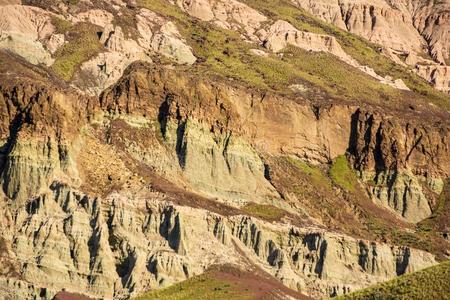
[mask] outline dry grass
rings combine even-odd
[[[410,274],[400,276],[390,281],[382,283],[372,287],[343,296],[336,298],[343,300],[353,300],[388,299],[392,300],[397,299],[408,299],[412,300],[433,299],[437,300],[442,299],[449,299],[450,295],[450,261],[446,261],[438,265]]]

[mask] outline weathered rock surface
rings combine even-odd
[[[450,66],[427,65],[423,65],[417,64],[416,68],[418,75],[425,79],[434,85],[436,89],[446,92],[450,92]]]
[[[450,57],[449,51],[450,40],[449,36],[450,18],[448,13],[449,5],[448,1],[387,1],[383,0],[371,1],[349,0],[323,0],[319,1],[301,0],[292,0],[293,3],[325,21],[334,24],[340,28],[359,35],[369,40],[388,48],[393,51],[403,55],[414,55],[426,52],[439,64],[447,64]],[[432,84],[438,89],[446,92],[450,91],[449,86],[441,83],[449,81],[449,75],[438,72],[434,78],[419,69],[418,74]],[[402,64],[397,54],[389,55],[395,62]],[[437,68],[436,64],[431,62],[431,69]]]
[[[374,185],[370,189],[373,196],[384,204],[392,208],[410,221],[417,222],[430,215],[432,202],[425,195],[423,187],[427,185],[438,193],[442,191],[442,179],[448,177],[449,163],[448,155],[449,147],[449,133],[447,125],[437,131],[433,129],[441,124],[429,125],[405,123],[396,123],[392,120],[371,114],[358,111],[353,115],[353,129],[349,151],[354,158],[356,169],[360,171],[364,179],[373,181]]]
[[[425,44],[424,40],[413,26],[413,18],[409,13],[398,7],[395,7],[396,3],[402,1],[390,1],[392,4],[387,1],[381,0],[367,2],[358,0],[325,0],[319,1],[297,0],[293,0],[298,6],[310,12],[328,22],[330,22],[341,28],[364,37],[376,43],[398,50],[420,52]]]
[[[53,60],[49,52],[43,46],[41,41],[50,36],[54,30],[50,20],[50,13],[41,9],[33,7],[18,5],[6,5],[0,7],[0,49],[5,49],[11,51],[20,55],[33,64],[38,64],[51,65]]]
[[[434,264],[434,258],[429,254],[407,248],[395,248],[385,245],[356,240],[342,236],[314,231],[305,231],[285,225],[266,224],[247,217],[239,216],[226,218],[201,210],[175,206],[162,202],[157,194],[148,194],[145,201],[113,194],[106,199],[91,198],[62,185],[54,184],[51,193],[40,196],[25,206],[15,210],[2,206],[2,213],[7,216],[16,215],[2,230],[16,257],[21,262],[20,275],[23,280],[32,282],[43,289],[28,289],[29,295],[36,295],[38,291],[50,296],[56,291],[64,288],[68,291],[79,292],[93,297],[122,298],[156,287],[168,285],[199,273],[214,263],[238,263],[240,255],[234,245],[248,253],[251,260],[275,276],[288,286],[313,295],[333,295]],[[4,289],[21,284],[13,279],[0,283]]]
[[[278,52],[290,45],[298,47],[308,51],[321,52],[330,53],[346,63],[375,78],[382,83],[387,84],[395,88],[403,90],[409,90],[409,88],[405,85],[401,79],[394,79],[387,77],[384,78],[376,73],[374,70],[366,66],[362,66],[355,60],[345,52],[337,41],[335,37],[307,32],[298,30],[288,22],[280,20],[274,23],[267,31],[260,32],[260,37],[263,41],[265,47],[274,52]]]
[[[422,186],[428,186],[438,195],[442,190],[442,179],[449,176],[450,165],[448,160],[449,131],[448,124],[444,122],[427,126],[416,120],[394,122],[391,117],[380,112],[363,111],[351,106],[332,107],[317,114],[310,107],[287,102],[276,97],[250,95],[242,90],[230,90],[220,85],[206,85],[202,82],[192,88],[192,79],[180,77],[172,84],[167,83],[174,79],[167,72],[156,75],[145,71],[129,75],[104,97],[103,104],[109,110],[125,113],[141,113],[162,120],[162,132],[177,154],[180,165],[189,181],[213,197],[224,198],[226,189],[237,195],[246,187],[255,187],[259,195],[275,196],[264,178],[262,164],[254,153],[260,151],[274,155],[289,154],[317,163],[326,163],[348,151],[361,175],[366,181],[373,180],[377,183],[371,194],[384,205],[392,208],[400,215],[413,222],[417,222],[431,214],[432,200],[427,198]],[[251,173],[256,182],[247,182],[238,190],[233,189],[235,179],[226,180],[228,187],[221,187],[217,179],[226,176],[247,178]],[[144,100],[152,97],[158,94],[164,102],[152,103]],[[251,142],[247,145],[241,141],[235,144],[234,135],[242,136]],[[239,152],[231,151],[236,157],[230,158],[228,148],[238,146]],[[214,124],[208,130],[203,124]],[[232,161],[242,161],[245,167]],[[234,199],[229,193],[228,199]],[[198,178],[194,183],[191,178]],[[204,114],[204,109],[210,113]]]
[[[181,0],[177,0],[176,4],[189,14],[201,20],[212,22],[218,26],[227,29],[239,31],[243,30],[249,39],[256,40],[255,33],[260,27],[262,23],[266,21],[268,18],[259,12],[240,2],[235,0],[215,0],[211,1],[207,0],[195,0],[191,1]]]
[[[187,72],[196,59],[185,39],[170,18],[139,8],[132,2],[115,1],[105,10],[98,8],[93,1],[83,1],[83,5],[75,9],[71,3],[51,5],[51,11],[62,12],[73,23],[88,22],[99,26],[98,38],[103,46],[101,53],[80,65],[72,83],[63,82],[47,69],[31,65],[11,54],[0,54],[0,115],[0,294],[21,299],[37,298],[51,299],[62,290],[94,298],[127,299],[149,290],[164,287],[202,273],[213,265],[229,264],[262,269],[288,287],[318,298],[338,295],[436,264],[435,255],[377,236],[373,242],[341,227],[327,227],[325,222],[306,213],[301,185],[292,187],[298,194],[291,195],[274,182],[272,169],[278,160],[291,158],[298,162],[314,190],[322,186],[313,180],[323,181],[326,187],[343,205],[334,207],[338,213],[353,213],[356,221],[367,222],[350,198],[358,196],[380,211],[380,220],[386,212],[403,234],[436,211],[436,200],[450,174],[450,132],[448,112],[411,106],[408,111],[330,100],[314,103],[299,97],[258,90],[224,78],[207,78],[200,72]],[[286,21],[271,22],[264,15],[237,1],[195,0],[172,3],[192,16],[241,33],[252,46],[264,41],[267,49],[277,52],[289,45],[312,51],[326,52],[386,83],[406,89],[402,82],[380,77],[372,69],[361,66],[346,54],[334,37],[299,31]],[[16,5],[0,5],[5,21],[0,23],[7,35],[19,33],[54,54],[66,41],[67,35],[55,31],[50,21],[52,15],[39,8]],[[328,172],[332,161],[345,154],[360,177],[355,180],[361,194],[356,196],[330,179]],[[9,18],[9,11],[29,14],[30,24]],[[160,66],[153,63],[156,54],[170,58],[175,64]],[[136,28],[127,26],[122,16],[132,10]],[[383,16],[392,29],[391,10],[375,11]],[[338,11],[330,8],[328,19],[338,23]],[[257,48],[258,55],[275,57]],[[380,39],[385,28],[375,28]],[[38,62],[12,49],[34,64]],[[352,24],[357,27],[359,20],[355,15]],[[292,88],[301,89],[302,84],[293,84]],[[4,69],[4,60],[13,67]],[[373,26],[383,25],[371,20]]]
[[[108,14],[97,11],[88,14],[86,18],[93,18],[98,21],[90,21],[98,25],[104,25],[102,33],[100,37],[100,41],[105,47],[107,51],[101,53],[96,57],[86,62],[81,66],[81,70],[76,79],[75,84],[93,95],[98,95],[106,88],[115,83],[122,75],[124,70],[132,63],[136,61],[143,61],[152,62],[151,57],[152,53],[158,53],[170,58],[181,64],[193,64],[196,60],[189,46],[186,45],[174,24],[165,18],[154,13],[146,9],[142,9],[137,16],[137,29],[139,36],[137,39],[126,37],[121,27],[112,25],[111,23],[112,19]],[[109,17],[99,18],[94,18],[98,14]]]
[[[414,25],[428,43],[431,56],[439,63],[447,63],[450,58],[450,36],[449,32],[450,24],[450,16],[448,12],[450,5],[449,1],[411,1],[408,6],[413,13]]]

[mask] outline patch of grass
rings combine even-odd
[[[400,276],[390,281],[382,283],[372,287],[336,298],[343,300],[394,299],[421,299],[448,299],[450,292],[450,261],[448,260],[438,265],[413,273]]]
[[[55,26],[56,32],[57,33],[64,34],[73,28],[73,27],[72,23],[59,17],[53,16],[51,19],[51,23]]]
[[[135,298],[135,300],[190,300],[194,299],[199,300],[208,300],[212,299],[219,300],[226,300],[230,299],[243,300],[251,299],[253,298],[251,293],[240,289],[233,283],[225,280],[216,278],[209,274],[203,274],[192,278],[164,289],[151,292],[139,297]]]
[[[243,211],[249,215],[268,220],[278,220],[281,218],[285,215],[286,215],[286,211],[277,207],[270,205],[265,205],[254,203],[249,203],[242,208]]]
[[[356,175],[350,166],[345,156],[338,156],[334,161],[330,169],[329,173],[331,178],[335,184],[346,190],[350,192],[354,192],[356,188],[357,184],[357,179]]]
[[[288,160],[291,164],[295,166],[303,173],[308,176],[311,180],[312,184],[318,188],[324,188],[329,189],[331,186],[329,178],[326,175],[319,167],[310,165],[305,162],[295,158],[289,157]]]
[[[441,230],[437,230],[433,226],[431,230],[423,229],[418,228],[413,224],[404,222],[384,208],[373,202],[357,183],[357,178],[343,156],[334,162],[332,169],[336,178],[334,179],[320,167],[312,166],[298,159],[290,157],[282,157],[277,159],[269,160],[271,182],[280,194],[288,201],[293,200],[292,207],[299,207],[307,213],[307,215],[319,220],[329,228],[335,229],[354,237],[379,241],[399,246],[406,246],[427,251],[436,255],[438,260],[444,260],[449,247],[448,242],[443,239]],[[337,193],[332,187],[336,181],[344,185],[349,184],[347,188],[354,189],[345,193]],[[444,213],[439,223],[447,224]],[[448,191],[450,196],[450,189],[443,188]],[[296,205],[297,200],[300,205]]]
[[[100,52],[102,48],[97,35],[98,28],[94,25],[85,23],[80,23],[73,26],[68,26],[65,22],[61,22],[56,25],[61,32],[67,32],[66,35],[67,43],[62,46],[55,54],[55,61],[51,68],[66,81],[70,80],[73,76],[77,68],[84,62],[88,60]]]

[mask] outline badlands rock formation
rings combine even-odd
[[[51,65],[53,61],[52,57],[44,47],[41,41],[50,37],[54,30],[50,20],[50,14],[42,9],[27,6],[15,5],[0,6],[0,48],[14,52],[24,57],[33,64],[38,64]]]
[[[388,77],[384,78],[376,73],[374,70],[366,66],[362,66],[355,60],[345,52],[333,36],[316,34],[298,30],[288,22],[279,20],[275,22],[268,30],[267,36],[262,37],[264,45],[270,50],[276,52],[281,51],[289,45],[295,46],[309,51],[330,53],[346,63],[377,79],[381,82],[389,85],[395,88],[403,90],[409,90],[409,88],[405,85],[401,79],[392,80]]]
[[[10,299],[52,299],[58,292],[77,293],[93,298],[128,299],[155,289],[163,288],[208,271],[213,266],[230,264],[240,268],[260,270],[271,279],[303,294],[319,299],[342,294],[430,266],[449,256],[447,208],[450,171],[450,148],[449,99],[402,69],[396,72],[408,85],[371,65],[351,57],[357,52],[341,38],[342,30],[322,34],[301,30],[290,16],[275,17],[262,2],[213,0],[171,1],[36,1],[19,2],[0,2],[0,149],[0,296]],[[388,25],[392,40],[398,34],[396,25],[406,30],[418,20],[407,14],[412,4],[369,9],[368,14],[385,16],[387,25],[373,20],[359,29],[361,4],[345,6],[350,20],[339,18],[341,11],[321,1],[304,7],[342,28],[360,34],[375,30],[374,41],[384,44]],[[422,39],[431,26],[425,22],[420,33],[407,31],[400,49],[392,41],[392,51],[421,51],[422,45],[439,49],[445,58],[441,36],[433,33]],[[446,86],[447,66],[417,64],[417,72],[437,86]],[[341,87],[345,75],[364,80]],[[362,99],[355,99],[364,88],[378,93]],[[410,54],[403,64],[427,60]],[[300,76],[274,72],[284,67]],[[86,33],[95,47],[83,44]],[[376,52],[368,52],[382,62],[383,56]],[[310,60],[311,65],[298,63],[299,59]],[[323,67],[336,77],[324,76]],[[309,26],[318,20],[308,18]],[[393,22],[401,16],[403,24]],[[351,94],[340,95],[341,88]],[[302,54],[296,58],[294,48]]]
[[[431,82],[439,90],[450,92],[448,73],[440,71],[438,65],[447,65],[450,58],[450,36],[449,32],[450,22],[448,11],[450,6],[449,1],[387,1],[383,0],[371,1],[349,0],[322,0],[318,1],[302,0],[292,0],[293,3],[325,21],[333,24],[340,28],[361,36],[395,51],[401,55],[429,54],[435,62],[428,62],[429,66],[436,74],[432,77],[422,70],[422,65],[417,65],[417,74]],[[416,62],[411,65],[415,66]]]
[[[415,176],[429,172],[425,177],[432,184],[441,177],[448,177],[448,148],[435,143],[448,140],[448,128],[433,129],[409,123],[404,130],[400,124],[373,121],[384,118],[374,113],[363,113],[353,107],[336,107],[316,117],[310,107],[274,97],[266,99],[257,107],[251,106],[254,96],[222,85],[199,81],[168,70],[152,70],[143,65],[132,71],[102,97],[98,107],[90,108],[89,103],[72,101],[71,95],[52,91],[52,86],[15,85],[3,90],[3,107],[20,105],[31,108],[18,115],[12,109],[3,122],[2,138],[8,138],[8,125],[15,120],[21,124],[7,149],[2,175],[3,191],[10,200],[2,205],[2,213],[7,219],[2,224],[3,239],[12,254],[9,261],[18,262],[19,277],[8,277],[2,281],[2,288],[26,298],[38,292],[49,299],[62,288],[94,297],[123,298],[176,282],[202,272],[210,265],[219,263],[240,263],[241,253],[289,287],[316,297],[343,293],[436,263],[432,254],[406,247],[394,247],[325,231],[314,226],[299,227],[286,220],[275,224],[243,215],[237,210],[207,208],[208,199],[200,200],[202,208],[184,204],[183,195],[164,192],[156,186],[158,175],[179,182],[186,187],[240,208],[247,202],[274,203],[280,197],[265,174],[266,167],[259,157],[258,141],[266,141],[265,150],[273,155],[291,154],[317,162],[329,160],[349,148],[357,169],[376,177],[378,188],[394,189],[390,194],[403,199],[404,209],[398,208],[395,200],[379,198],[412,222],[426,217],[429,212]],[[407,140],[395,153],[378,149],[393,149],[390,144],[401,136]],[[138,121],[142,114],[161,125],[155,128]],[[81,117],[85,124],[82,132],[73,131],[72,125]],[[320,138],[302,124],[308,123],[324,134]],[[375,147],[375,157],[366,154],[371,148],[363,145],[366,141]],[[100,146],[104,130],[111,146]],[[158,155],[157,161],[144,154],[151,149]],[[379,179],[390,174],[402,182]],[[410,180],[404,182],[404,170],[410,173]],[[132,143],[125,134],[128,130],[134,138]],[[283,114],[285,121],[275,125]],[[429,132],[423,141],[418,136]],[[337,121],[343,125],[331,129]]]
[[[255,33],[261,26],[263,22],[267,21],[267,17],[263,15],[259,12],[240,2],[235,0],[226,1],[222,0],[215,0],[211,1],[205,0],[195,0],[191,1],[177,0],[176,3],[184,11],[192,16],[204,21],[209,21],[220,27],[239,31],[242,30],[249,39],[256,40]]]

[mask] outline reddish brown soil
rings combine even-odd
[[[83,295],[75,293],[70,293],[65,291],[61,291],[55,295],[54,300],[93,300],[93,299]]]
[[[248,270],[241,270],[231,265],[221,265],[212,267],[208,272],[217,279],[229,282],[237,286],[238,289],[242,289],[242,292],[249,292],[254,295],[252,299],[259,300],[283,299],[287,295],[296,299],[306,300],[311,298],[288,288],[265,272],[255,267]]]

